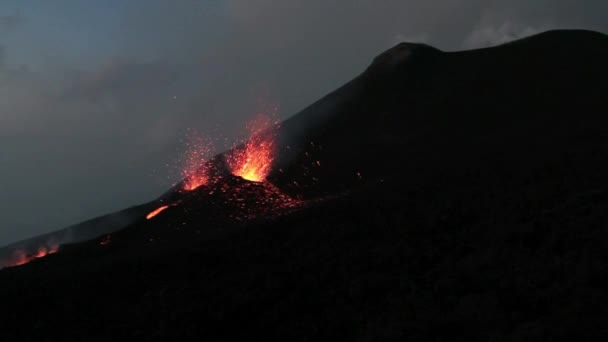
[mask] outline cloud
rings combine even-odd
[[[99,66],[91,72],[85,73],[71,85],[72,91],[67,91],[67,95],[85,98],[91,100],[110,97],[115,98],[125,96],[145,96],[153,99],[158,94],[150,93],[159,90],[169,88],[176,80],[178,71],[172,66],[165,62],[142,62],[133,60],[121,59],[113,59]]]
[[[491,26],[481,27],[472,32],[465,40],[463,47],[466,48],[480,48],[494,46],[502,44],[539,33],[546,30],[533,27],[527,27],[522,25],[518,25],[508,22],[507,22],[497,26]]]
[[[534,16],[533,20],[528,12],[530,8],[523,6],[518,9],[508,8],[492,8],[486,9],[482,12],[478,21],[473,29],[464,39],[461,47],[467,49],[488,47],[502,44],[519,39],[545,31],[554,27],[551,16]]]
[[[0,100],[0,142],[5,148],[0,156],[1,176],[5,181],[0,183],[0,216],[4,217],[3,228],[0,232],[0,241],[9,241],[65,226],[97,215],[151,199],[167,186],[168,171],[163,166],[168,160],[168,151],[177,149],[179,124],[187,121],[179,116],[188,114],[186,104],[176,104],[170,95],[179,72],[170,68],[164,63],[140,63],[133,61],[113,61],[94,70],[65,72],[61,77],[19,68],[6,68],[0,75],[0,87],[4,95]]]
[[[23,25],[25,21],[24,17],[21,15],[0,15],[0,33],[10,31],[15,29]]]

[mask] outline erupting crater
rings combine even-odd
[[[209,142],[202,139],[198,134],[192,133],[187,138],[187,149],[185,159],[185,164],[182,170],[182,175],[184,179],[183,186],[183,190],[188,191],[192,191],[208,183],[209,179],[209,164],[207,163],[208,155],[212,152],[212,147]]]
[[[288,210],[299,207],[303,202],[289,196],[267,180],[272,168],[276,153],[276,133],[279,126],[270,116],[260,114],[247,125],[249,132],[248,139],[223,155],[223,159],[219,159],[214,163],[210,162],[204,158],[211,149],[199,139],[189,146],[186,167],[183,172],[185,179],[181,190],[169,202],[173,205],[163,205],[148,214],[146,218],[150,220],[171,206],[182,206],[187,215],[203,215],[211,220],[233,219],[242,220],[278,215]],[[220,166],[222,162],[226,163]]]
[[[241,146],[235,147],[226,157],[227,164],[234,175],[239,176],[246,180],[254,182],[264,182],[271,170],[275,155],[275,137],[278,123],[274,122],[268,117],[259,114],[258,117],[249,124],[250,138]]]

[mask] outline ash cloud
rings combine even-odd
[[[608,12],[608,3],[602,0],[573,2],[564,0],[514,1],[449,0],[445,1],[300,0],[150,1],[109,2],[102,7],[74,9],[77,2],[62,0],[52,6],[71,10],[48,15],[58,17],[53,22],[65,25],[64,31],[49,30],[24,4],[18,15],[0,12],[0,142],[0,214],[4,219],[0,231],[0,245],[67,226],[89,218],[149,200],[165,191],[180,173],[168,165],[179,165],[180,140],[188,128],[194,128],[216,138],[232,139],[244,133],[244,122],[255,115],[259,108],[278,105],[283,118],[291,115],[360,73],[377,54],[403,40],[421,41],[445,50],[483,47],[551,28],[585,28],[608,32],[608,25],[603,14]],[[108,12],[98,21],[108,26],[88,24],[89,17],[102,10]],[[219,151],[226,146],[219,141],[216,146]]]
[[[23,15],[10,14],[8,15],[0,15],[0,33],[12,30],[22,25],[25,21]]]

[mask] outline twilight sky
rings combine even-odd
[[[262,106],[279,105],[281,118],[291,115],[361,72],[375,55],[401,41],[425,42],[447,51],[488,46],[552,28],[586,28],[608,33],[608,1],[604,0],[408,0],[17,0],[0,1],[0,217],[0,245],[67,226],[89,218],[153,199],[179,178],[180,154],[187,129],[195,129],[210,137],[231,141],[241,133],[245,122]]]

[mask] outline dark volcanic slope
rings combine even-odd
[[[123,229],[139,219],[157,206],[157,202],[152,202],[131,207],[117,212],[104,215],[49,233],[19,241],[0,248],[0,269],[13,265],[20,254],[27,255],[36,254],[40,247],[48,248],[55,247],[67,243],[74,243],[86,241]]]
[[[122,336],[140,340],[239,340],[261,338],[268,340],[442,340],[607,340],[608,270],[608,150],[607,119],[608,36],[586,31],[553,31],[495,48],[446,54],[425,45],[401,44],[379,56],[365,73],[285,122],[278,133],[281,151],[269,183],[251,183],[229,176],[187,195],[169,192],[161,200],[175,204],[152,221],[141,220],[113,236],[110,244],[101,246],[98,241],[63,247],[59,253],[18,268],[0,270],[3,340],[108,340]]]

